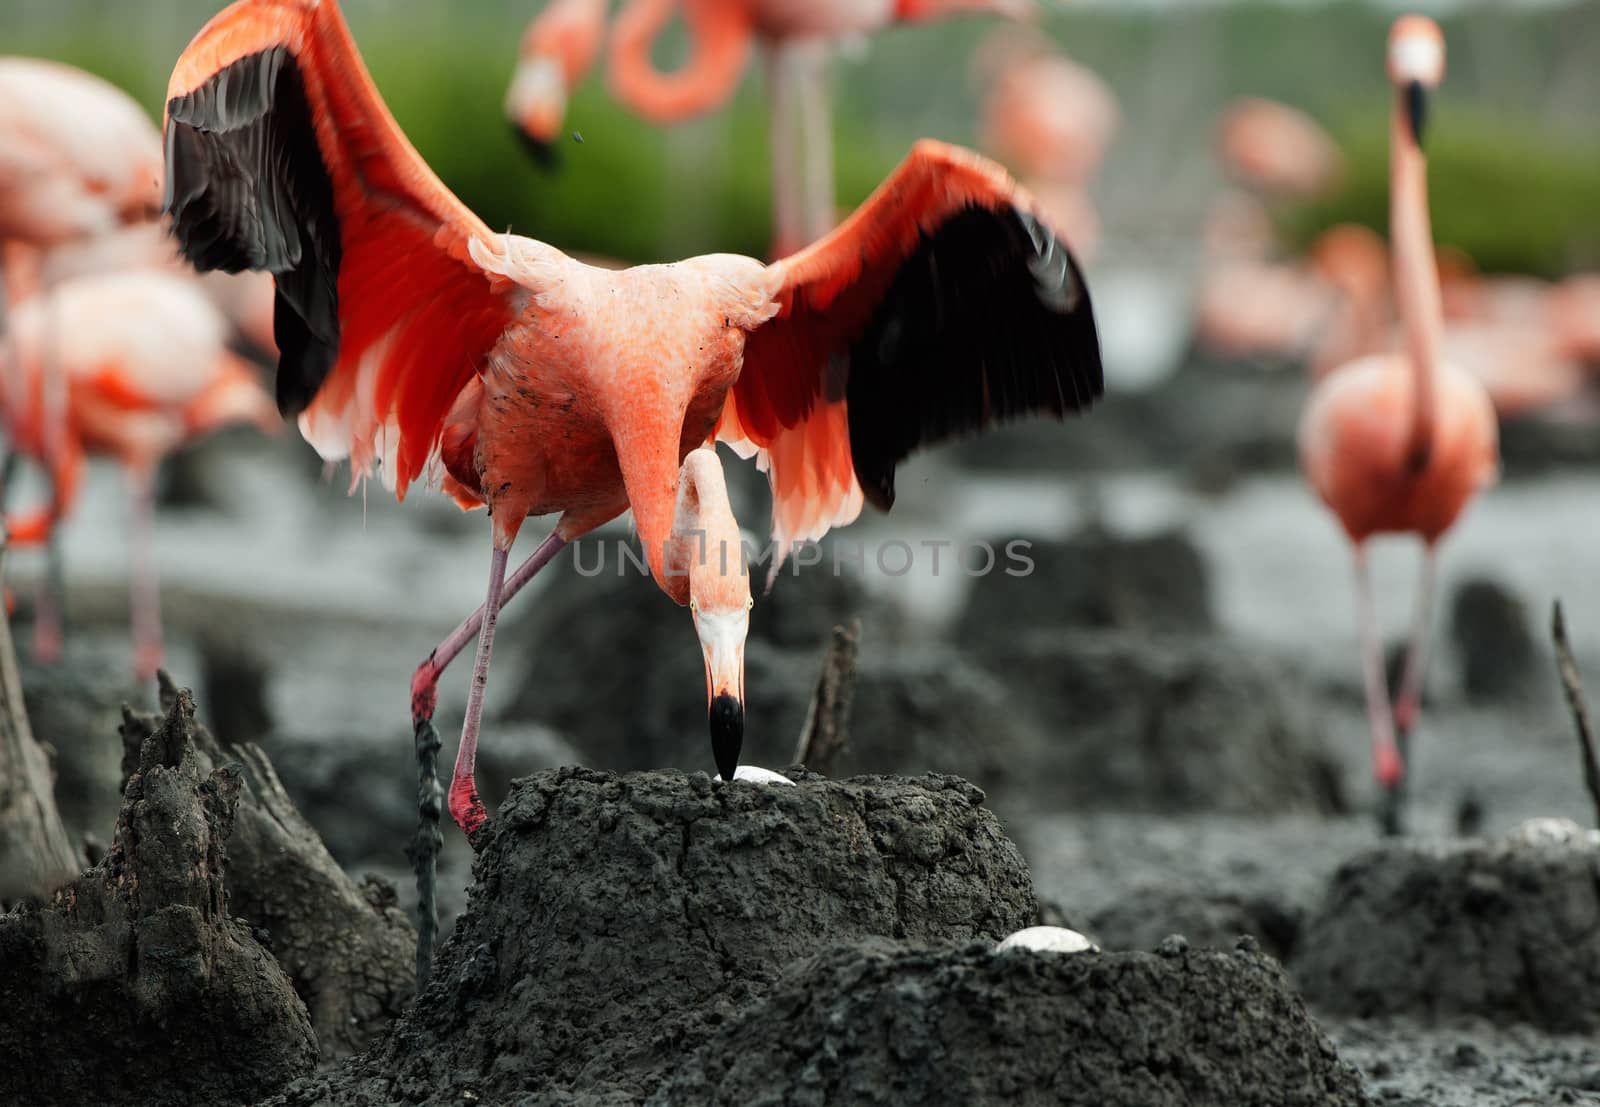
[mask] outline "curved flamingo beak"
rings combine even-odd
[[[745,713],[743,691],[745,642],[748,629],[748,610],[725,613],[696,611],[695,624],[701,641],[707,676],[708,700],[708,720],[713,756],[719,773],[724,781],[732,781],[738,765],[743,742]]]

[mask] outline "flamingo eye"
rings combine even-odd
[[[747,599],[746,610],[748,611],[752,610],[754,605],[754,601],[752,597]]]
[[[692,614],[697,615],[699,610],[697,601],[695,599],[691,598],[689,606]]]

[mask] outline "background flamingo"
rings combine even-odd
[[[377,466],[400,495],[417,477],[434,473],[462,506],[487,506],[494,528],[487,601],[420,665],[412,681],[413,718],[426,783],[438,745],[432,724],[440,672],[476,633],[480,642],[448,804],[455,821],[470,832],[486,818],[473,776],[484,694],[499,608],[569,542],[631,507],[655,580],[677,603],[694,598],[667,569],[682,461],[716,437],[759,457],[774,490],[774,536],[781,548],[855,519],[864,500],[886,510],[894,500],[894,466],[917,447],[1035,411],[1060,415],[1091,403],[1103,384],[1092,310],[1080,272],[1002,170],[974,154],[926,141],[837,232],[774,266],[726,254],[618,271],[594,269],[537,240],[492,233],[441,184],[405,138],[372,84],[334,0],[288,8],[268,0],[241,0],[214,18],[180,57],[170,83],[166,128],[169,210],[185,254],[200,268],[266,268],[278,278],[279,404],[325,458],[348,457],[359,474]],[[708,719],[714,758],[724,779],[734,777],[742,744],[742,709],[713,705]],[[420,969],[426,974],[438,800],[425,800],[417,854],[425,914]],[[525,517],[560,512],[557,528],[508,581],[507,557]],[[698,627],[709,665],[717,650],[716,632],[702,620]]]
[[[1052,227],[1084,258],[1093,258],[1099,242],[1099,223],[1089,191],[1118,126],[1121,115],[1113,92],[1098,75],[1057,52],[1046,38],[1035,33],[1007,27],[995,33],[980,52],[980,71],[988,81],[981,119],[982,147],[1015,170],[1051,217]]]
[[[1336,143],[1323,127],[1304,112],[1269,99],[1252,97],[1237,99],[1222,115],[1216,132],[1217,150],[1223,165],[1238,182],[1274,198],[1313,199],[1327,194],[1342,180],[1345,160]]]
[[[609,0],[551,0],[526,29],[520,46],[519,61],[504,103],[507,117],[537,162],[547,167],[554,164],[554,145],[562,130],[570,91],[577,86],[592,67],[602,48]]]
[[[1388,73],[1395,90],[1391,124],[1391,226],[1395,287],[1407,345],[1406,354],[1368,357],[1334,371],[1320,383],[1308,401],[1299,432],[1301,462],[1312,487],[1336,515],[1354,545],[1363,666],[1377,781],[1386,792],[1385,829],[1398,832],[1404,753],[1403,743],[1415,724],[1420,705],[1438,543],[1476,492],[1495,478],[1498,469],[1497,430],[1490,398],[1476,378],[1440,358],[1441,306],[1427,204],[1425,156],[1421,147],[1427,95],[1444,76],[1445,47],[1438,25],[1423,16],[1406,16],[1395,22],[1388,45]],[[1380,533],[1416,533],[1426,544],[1417,604],[1398,702],[1391,715],[1365,551],[1366,540]]]
[[[768,47],[776,254],[781,257],[830,230],[835,222],[830,106],[825,82],[830,40],[878,31],[896,22],[916,22],[964,12],[995,12],[1021,18],[1032,13],[1031,0],[912,0],[892,5],[864,0],[828,0],[818,3],[789,0],[628,0],[613,23],[607,54],[607,80],[615,98],[646,119],[667,125],[711,111],[731,98],[746,69],[752,47],[758,38]],[[606,6],[603,0],[556,0],[530,24],[508,108],[535,148],[560,131],[567,96],[594,60],[593,47],[603,34]],[[692,55],[681,70],[669,74],[657,70],[650,54],[675,13],[682,15],[692,41]]]
[[[59,63],[22,57],[0,57],[0,240],[22,241],[43,247],[107,232],[124,223],[152,218],[159,209],[162,167],[160,137],[151,121],[128,95],[98,77]]]
[[[227,351],[228,326],[192,280],[142,271],[78,277],[25,300],[12,312],[10,340],[0,348],[0,403],[10,444],[45,468],[52,486],[48,506],[7,523],[13,541],[23,544],[45,542],[74,504],[86,455],[113,457],[127,469],[131,493],[130,546],[135,674],[153,678],[162,656],[158,591],[152,546],[154,473],[162,458],[188,441],[230,424],[250,422],[274,428],[272,403],[257,381],[254,367]],[[65,401],[63,419],[48,410],[53,379]]]

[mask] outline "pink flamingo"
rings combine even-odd
[[[1406,339],[1407,353],[1367,357],[1332,372],[1320,382],[1309,399],[1299,430],[1300,458],[1310,484],[1338,518],[1354,546],[1363,665],[1376,777],[1386,796],[1384,824],[1397,833],[1404,754],[1395,737],[1404,742],[1418,719],[1438,543],[1479,489],[1495,480],[1498,468],[1497,428],[1490,399],[1479,380],[1440,358],[1441,309],[1426,193],[1426,161],[1422,146],[1427,93],[1442,83],[1446,45],[1437,24],[1423,16],[1405,16],[1395,22],[1388,44],[1388,74],[1395,88],[1391,125],[1391,236],[1395,287]],[[1366,540],[1379,533],[1415,533],[1425,545],[1419,596],[1398,704],[1391,715],[1365,551]]]
[[[1328,132],[1302,111],[1267,99],[1253,97],[1237,100],[1225,111],[1217,131],[1218,150],[1224,165],[1240,181],[1274,196],[1309,199],[1324,195],[1338,184],[1344,173],[1344,158]]]
[[[228,319],[236,333],[262,354],[277,355],[273,329],[275,293],[271,276],[263,273],[222,274],[218,273],[198,274],[182,259],[166,225],[158,221],[131,224],[94,237],[68,242],[54,247],[39,260],[38,280],[45,289],[83,276],[120,271],[154,271],[198,282],[210,303]]]
[[[988,75],[989,87],[982,109],[982,146],[1016,171],[1050,216],[1053,229],[1083,258],[1092,260],[1099,242],[1099,221],[1088,191],[1120,122],[1120,112],[1114,95],[1098,75],[1053,50],[1048,40],[1029,31],[1006,28],[992,36],[982,49],[979,69]]]
[[[98,77],[55,62],[19,57],[0,57],[0,240],[22,241],[43,247],[107,232],[122,224],[152,218],[160,207],[161,139],[153,124],[129,96]]]
[[[718,437],[760,460],[774,491],[774,536],[781,548],[855,519],[864,501],[888,509],[898,462],[919,447],[1028,413],[1062,414],[1091,404],[1103,382],[1089,295],[1076,264],[1038,219],[1030,199],[994,164],[964,150],[925,140],[855,213],[822,241],[773,265],[725,254],[615,271],[591,268],[540,241],[493,233],[450,193],[407,141],[373,85],[334,0],[240,0],[212,19],[177,61],[167,103],[168,206],[183,251],[200,269],[268,269],[278,278],[279,404],[325,458],[347,457],[358,474],[379,469],[400,495],[417,477],[434,474],[463,507],[486,506],[493,532],[487,600],[416,669],[411,705],[424,786],[417,854],[423,918],[418,970],[426,976],[439,804],[432,780],[438,676],[475,635],[479,642],[448,804],[455,821],[470,833],[485,821],[473,767],[500,606],[572,540],[631,508],[655,580],[671,599],[695,607],[694,586],[669,570],[683,461]],[[713,695],[708,714],[713,759],[725,780],[736,775],[743,736],[742,697],[718,691],[717,656],[730,657],[739,628],[697,620]],[[508,554],[526,517],[559,512],[557,528],[508,580]]]
[[[12,311],[9,341],[0,345],[0,409],[12,448],[38,462],[50,477],[51,493],[47,507],[6,523],[12,539],[22,545],[47,541],[75,501],[86,455],[103,455],[119,461],[128,472],[132,497],[130,544],[135,673],[142,678],[153,677],[162,657],[158,587],[152,550],[154,474],[162,458],[185,443],[229,424],[253,422],[271,429],[277,426],[272,403],[257,381],[255,370],[227,349],[228,327],[192,279],[136,271],[84,276],[25,299]],[[65,398],[64,417],[51,414],[52,378]],[[45,631],[45,653],[59,649],[59,626]]]

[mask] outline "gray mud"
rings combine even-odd
[[[253,744],[221,741],[203,726],[192,722],[188,736],[201,772],[225,769],[237,776],[241,788],[227,845],[226,885],[229,911],[249,923],[267,943],[309,1011],[324,1060],[341,1057],[367,1046],[409,1002],[415,989],[414,958],[416,931],[397,907],[393,890],[371,880],[356,884],[337,863],[289,797],[266,755]],[[144,743],[166,723],[162,716],[127,712],[122,729],[126,771],[135,772]],[[161,703],[169,719],[181,695],[163,672],[161,676]]]
[[[724,1105],[763,1104],[1064,1104],[1088,1107],[1354,1107],[1366,1103],[1357,1074],[1339,1062],[1331,1042],[1317,1029],[1274,960],[1252,953],[1188,953],[1170,942],[1167,954],[1042,954],[1022,950],[997,952],[985,944],[953,950],[847,949],[812,958],[790,970],[765,999],[735,1017],[685,1060],[649,1102],[654,1107],[686,1103]]]
[[[973,787],[953,778],[824,780],[801,775],[798,787],[722,786],[701,775],[658,772],[618,776],[571,768],[521,779],[484,833],[471,903],[441,953],[435,978],[421,1000],[374,1050],[289,1090],[279,1104],[459,1103],[471,1095],[490,1103],[528,1094],[535,1103],[572,1096],[585,1103],[636,1101],[649,1093],[724,1023],[771,991],[788,965],[830,946],[880,938],[927,944],[998,938],[1032,921],[1036,910],[1028,871]]]
[[[1307,996],[1323,1010],[1364,1017],[1402,1013],[1429,1016],[1474,1015],[1501,1023],[1523,1021],[1557,1032],[1591,1032],[1600,1026],[1600,837],[1569,824],[1549,823],[1494,841],[1470,840],[1446,843],[1404,842],[1385,845],[1351,859],[1337,871],[1321,906],[1308,921],[1293,969]]]
[[[1069,628],[1115,629],[1163,633],[1211,631],[1216,627],[1209,572],[1201,553],[1189,536],[1179,529],[1131,537],[1119,536],[1101,526],[1091,526],[1061,541],[1031,539],[1026,555],[1033,564],[1025,588],[1003,573],[992,573],[975,579],[954,633],[963,643],[1002,641],[1030,631]],[[1004,549],[1015,536],[1007,535],[989,541],[991,548]]]
[[[108,853],[102,861],[45,903],[0,916],[0,1056],[0,1101],[35,1104],[142,1104],[151,1107],[249,1102],[313,1068],[319,1051],[310,1018],[286,975],[250,925],[230,915],[224,882],[226,843],[233,830],[243,780],[236,766],[207,770],[194,745],[192,699],[179,695],[165,719],[143,737]]]

